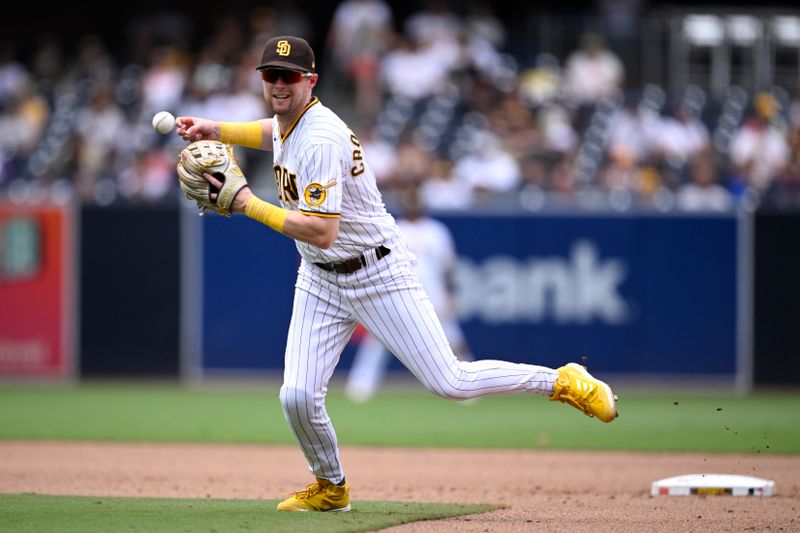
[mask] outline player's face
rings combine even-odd
[[[281,69],[264,69],[261,73],[264,95],[274,114],[280,117],[291,117],[300,112],[309,102],[312,88],[316,85],[318,75],[314,73],[302,73],[294,71]]]

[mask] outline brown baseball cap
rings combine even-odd
[[[261,64],[255,69],[260,71],[269,68],[280,68],[302,72],[315,72],[315,58],[313,50],[307,41],[303,38],[292,36],[276,36],[267,41],[262,56]]]

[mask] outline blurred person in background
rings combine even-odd
[[[462,34],[463,24],[457,14],[451,10],[446,1],[440,0],[426,0],[422,9],[411,14],[406,20],[404,27],[405,34],[416,43],[441,43],[450,44],[458,42]]]
[[[676,194],[676,208],[685,211],[730,211],[734,206],[734,198],[731,192],[718,182],[718,173],[715,167],[713,154],[707,150],[695,155],[689,163],[690,175],[690,182],[681,185]]]
[[[119,141],[117,132],[126,130],[126,116],[113,97],[113,88],[106,83],[95,88],[87,106],[79,111],[76,121],[77,144],[76,151],[77,170],[75,181],[76,190],[84,201],[91,201],[94,197],[94,191],[99,179],[113,179],[117,145]]]
[[[429,0],[424,3],[423,9],[413,13],[406,19],[404,27],[405,36],[412,42],[422,62],[415,68],[420,68],[423,64],[428,73],[440,72],[441,81],[436,84],[440,89],[433,92],[437,94],[441,93],[443,88],[451,79],[452,74],[465,69],[470,61],[469,52],[470,35],[466,34],[463,21],[448,5],[444,0]]]
[[[542,133],[538,126],[537,117],[534,113],[524,102],[518,91],[513,91],[488,111],[489,127],[501,140],[503,145],[513,157],[519,160],[524,158],[527,154],[541,150],[544,141]]]
[[[504,26],[496,16],[490,3],[479,1],[469,4],[462,26],[461,41],[463,59],[461,69],[472,68],[476,72],[490,80],[505,91],[516,89],[517,85],[516,80],[512,79],[516,74],[517,67],[516,62],[511,56],[505,53],[507,42],[507,33]]]
[[[600,34],[589,32],[582,36],[579,48],[568,55],[564,70],[563,89],[568,100],[576,107],[587,105],[594,105],[604,99],[619,95],[624,81],[625,68],[615,53],[606,47],[605,37]]]
[[[248,54],[242,54],[235,65],[231,73],[229,84],[226,88],[224,99],[225,103],[219,105],[225,105],[230,113],[234,115],[241,121],[251,120],[255,117],[263,116],[266,112],[266,107],[263,99],[258,92],[252,90],[251,82],[252,72],[256,65]]]
[[[679,102],[673,107],[670,115],[661,119],[654,132],[653,149],[661,157],[673,160],[676,166],[681,166],[697,156],[707,151],[710,147],[710,134],[708,128],[695,112],[691,110],[685,102]]]
[[[762,192],[768,188],[772,180],[786,169],[791,157],[785,124],[781,121],[779,103],[771,93],[763,92],[756,95],[752,109],[739,129],[733,136],[730,146],[730,159],[736,172],[743,177],[747,185],[757,191]]]
[[[606,161],[598,177],[598,183],[605,191],[626,191],[637,197],[645,197],[651,195],[662,182],[662,176],[656,169],[654,152],[661,125],[661,119],[658,113],[644,106],[639,92],[631,92],[625,95],[623,106],[611,115],[607,135]]]
[[[503,146],[500,137],[489,131],[481,131],[474,134],[471,141],[471,149],[455,162],[454,175],[457,181],[463,186],[471,190],[477,201],[493,194],[509,192],[516,190],[520,183],[521,176],[519,163]]]
[[[464,186],[457,181],[453,173],[453,163],[448,159],[436,158],[432,161],[430,174],[419,186],[421,199],[426,208],[430,210],[464,210],[473,205],[473,198],[472,189]]]
[[[549,164],[550,172],[550,189],[554,198],[564,204],[574,203],[575,199],[576,181],[576,177],[574,157],[574,153],[565,152],[559,153],[551,154]]]
[[[381,102],[381,89],[379,79],[380,62],[388,47],[390,37],[394,32],[394,18],[390,5],[383,0],[345,0],[337,6],[332,19],[327,38],[327,46],[338,75],[343,76],[346,83],[354,92],[355,102],[355,111],[362,117],[369,117],[377,113]]]
[[[197,55],[194,67],[188,73],[186,84],[191,85],[191,89],[185,89],[184,94],[192,91],[194,96],[198,98],[205,110],[206,116],[216,118],[229,112],[236,113],[236,110],[229,110],[228,104],[225,100],[232,82],[232,67],[228,62],[226,55],[217,47],[211,45],[203,48]]]
[[[142,106],[146,113],[150,115],[162,110],[176,110],[180,103],[190,74],[187,59],[177,48],[170,46],[159,46],[151,51],[150,62],[143,75],[141,87],[142,93]]]
[[[42,138],[50,117],[51,111],[45,98],[36,92],[33,81],[26,73],[22,79],[14,82],[13,86],[9,86],[10,91],[4,97],[4,102],[0,116],[0,187],[16,178],[29,177],[27,166],[28,159],[37,147]]]
[[[614,153],[621,152],[629,153],[637,163],[646,160],[654,149],[656,144],[656,140],[662,126],[661,119],[657,113],[652,112],[644,107],[641,102],[641,95],[637,92],[630,92],[625,95],[622,106],[613,112],[608,122],[608,145],[607,150],[612,158]]]
[[[419,280],[426,292],[440,320],[446,336],[458,360],[469,361],[473,358],[458,320],[452,277],[457,258],[453,237],[447,226],[427,213],[417,187],[411,184],[403,193],[403,216],[396,221],[417,261],[416,270]],[[348,375],[345,392],[352,401],[361,403],[371,399],[378,390],[390,362],[391,354],[376,337],[365,331],[361,339]]]
[[[789,105],[788,120],[788,141],[791,161],[783,170],[779,171],[768,187],[763,196],[763,205],[769,208],[783,210],[800,210],[800,88],[795,93],[794,98]]]
[[[380,65],[379,72],[379,78],[381,89],[387,97],[400,97],[417,101],[442,92],[448,81],[449,70],[431,57],[427,51],[416,40],[408,38],[402,35],[394,35],[391,40],[390,46]]]
[[[560,99],[560,93],[563,83],[561,66],[558,59],[553,54],[541,53],[535,57],[534,65],[521,71],[518,81],[518,89],[523,99],[528,105],[535,106],[548,105]]]
[[[433,157],[429,151],[423,149],[414,141],[410,132],[406,132],[401,137],[398,142],[396,149],[396,155],[397,165],[394,174],[394,179],[390,182],[384,182],[384,187],[399,190],[404,190],[408,187],[425,181],[430,174]]]
[[[563,72],[562,88],[565,101],[578,116],[579,124],[581,128],[587,117],[598,103],[605,99],[618,97],[621,92],[625,74],[624,66],[616,54],[606,47],[605,37],[598,33],[588,32],[581,37],[580,46],[568,55]]]
[[[607,161],[599,174],[599,184],[605,191],[629,193],[631,199],[638,197],[646,197],[653,193],[660,182],[660,174],[651,166],[640,163],[634,148],[626,144],[617,144],[609,151]]]
[[[571,154],[578,148],[580,137],[573,127],[568,111],[562,106],[558,104],[553,104],[539,108],[537,115],[537,124],[543,135],[542,143],[542,147],[545,152],[561,154]]]
[[[118,190],[120,197],[128,201],[154,203],[169,198],[170,193],[175,191],[174,175],[175,171],[175,156],[171,151],[164,149],[154,149],[150,148],[136,151],[130,159],[129,163],[121,167],[118,174]]]

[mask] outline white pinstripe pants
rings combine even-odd
[[[279,396],[285,416],[315,476],[337,483],[344,478],[335,432],[325,407],[327,387],[340,355],[359,321],[392,352],[427,389],[442,397],[460,400],[492,394],[530,391],[550,395],[557,371],[546,367],[493,360],[459,361],[452,352],[432,305],[417,279],[403,243],[392,244],[392,253],[379,261],[370,254],[367,266],[352,274],[339,274],[325,271],[303,261],[298,274],[291,322],[286,346],[284,380]]]

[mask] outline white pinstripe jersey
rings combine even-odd
[[[283,207],[314,216],[341,217],[338,237],[331,248],[323,249],[297,240],[296,245],[301,255],[310,263],[338,261],[355,257],[392,239],[397,231],[394,219],[386,210],[373,173],[365,160],[361,145],[354,133],[336,114],[313,97],[297,121],[285,132],[280,132],[277,117],[273,117],[273,165],[280,200]]]

